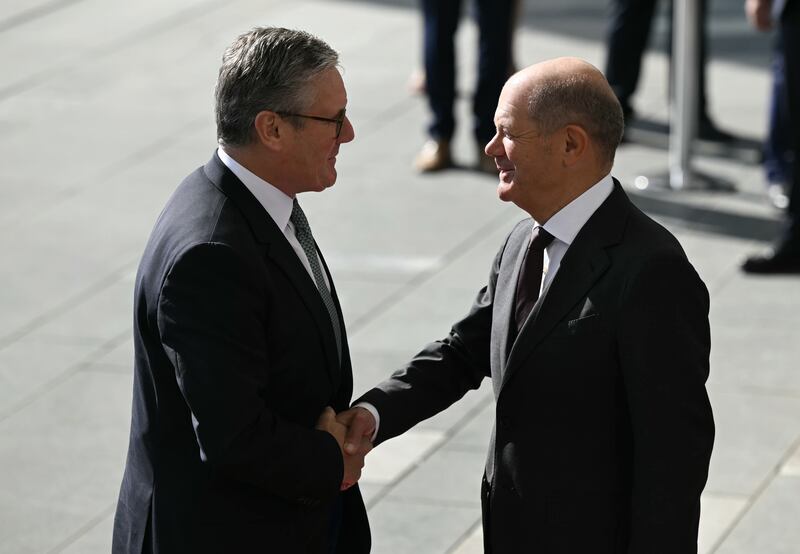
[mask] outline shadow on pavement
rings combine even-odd
[[[682,225],[690,230],[717,234],[747,240],[772,241],[779,235],[781,228],[781,222],[776,219],[741,214],[685,204],[681,202],[680,198],[668,198],[640,193],[627,189],[627,193],[635,205],[647,213],[656,216],[660,216],[682,221]]]
[[[762,163],[762,142],[756,138],[748,137],[738,137],[733,141],[726,143],[703,140],[695,140],[693,152],[698,155],[730,160],[756,165]],[[628,123],[625,133],[625,143],[634,143],[666,151],[669,147],[669,124],[663,121],[638,117]]]

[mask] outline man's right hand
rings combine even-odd
[[[339,413],[336,417],[337,421],[347,428],[346,437],[344,443],[344,450],[347,454],[354,455],[361,452],[360,446],[365,438],[371,440],[376,428],[376,422],[372,414],[364,408],[360,407],[355,407]]]
[[[371,435],[360,438],[352,449],[352,454],[345,451],[347,427],[337,419],[337,415],[331,407],[326,407],[323,411],[318,420],[316,427],[317,429],[329,432],[336,440],[342,452],[344,464],[344,473],[342,482],[339,489],[343,491],[355,484],[360,478],[366,454],[370,452],[372,448],[372,444],[370,440]]]

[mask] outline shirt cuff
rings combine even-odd
[[[375,429],[369,441],[374,443],[374,441],[377,435],[380,423],[380,418],[379,414],[377,410],[372,404],[365,402],[361,402],[352,407],[356,408],[359,407],[365,409],[370,412],[373,417],[375,421]]]

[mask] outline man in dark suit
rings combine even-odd
[[[158,219],[141,260],[135,288],[135,372],[130,446],[114,524],[113,553],[368,553],[371,543],[364,505],[356,485],[364,458],[343,455],[344,427],[336,423],[333,411],[347,408],[352,394],[352,375],[344,324],[332,279],[297,200],[298,193],[324,190],[336,182],[335,162],[341,144],[354,139],[353,127],[345,114],[347,99],[336,52],[321,40],[303,32],[274,28],[257,28],[239,37],[225,52],[215,92],[219,148],[208,163],[190,174],[175,191]]]
[[[488,279],[469,312],[444,339],[429,345],[403,368],[359,399],[354,408],[338,416],[349,428],[344,451],[357,452],[356,441],[377,431],[375,445],[396,435],[451,405],[489,376],[496,400],[496,417],[482,487],[485,551],[497,554],[531,552],[583,554],[588,553],[684,554],[696,552],[701,493],[706,481],[714,433],[713,417],[705,386],[709,370],[708,292],[674,236],[633,206],[610,172],[623,127],[621,107],[601,73],[583,60],[564,58],[537,64],[514,75],[504,86],[495,115],[496,135],[485,148],[500,170],[499,196],[531,214],[512,230],[495,258]]]
[[[785,125],[789,135],[789,149],[793,158],[793,163],[789,164],[790,172],[788,176],[788,205],[786,211],[783,231],[772,251],[765,254],[751,256],[741,265],[744,272],[755,274],[769,274],[800,273],[800,162],[800,81],[800,0],[746,0],[746,8],[748,16],[755,27],[764,31],[775,25],[778,30],[778,44],[783,61],[786,102],[789,120]]]

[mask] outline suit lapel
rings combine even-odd
[[[333,329],[329,315],[315,284],[285,236],[259,202],[241,182],[219,159],[216,153],[204,167],[204,171],[214,185],[237,206],[248,223],[257,241],[265,246],[265,253],[283,271],[312,316],[322,338],[332,381],[337,387],[340,380],[340,367]],[[333,290],[333,282],[328,273],[329,281]],[[332,289],[335,301],[336,296]]]
[[[605,273],[611,263],[606,248],[619,242],[626,222],[630,204],[619,183],[615,180],[614,190],[582,228],[562,259],[558,272],[533,309],[527,321],[520,331],[511,349],[503,376],[501,389],[513,374],[552,330],[588,292],[596,281]]]
[[[493,319],[500,324],[492,326],[492,343],[496,345],[495,354],[495,367],[499,368],[498,372],[493,371],[493,384],[496,392],[498,392],[501,384],[496,378],[505,374],[509,353],[513,343],[509,335],[509,331],[514,328],[514,307],[516,285],[518,277],[525,255],[531,234],[533,224],[532,220],[526,220],[514,232],[506,248],[512,254],[510,258],[511,263],[501,265],[497,280]]]

